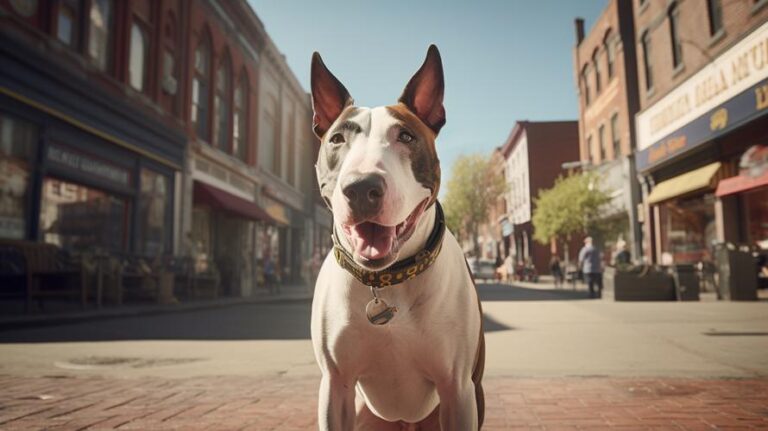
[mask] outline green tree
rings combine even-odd
[[[507,186],[504,177],[493,169],[489,157],[475,154],[461,156],[455,161],[450,179],[447,184],[447,191],[443,201],[447,224],[450,230],[460,238],[468,238],[472,240],[475,254],[479,256],[478,232],[480,225],[486,221],[488,217],[489,209],[495,204],[499,196],[506,192]]]
[[[611,200],[610,195],[600,187],[599,179],[594,173],[579,173],[557,178],[553,187],[549,189],[540,190],[538,197],[534,198],[535,207],[532,217],[532,221],[534,228],[534,239],[543,244],[548,244],[553,240],[569,241],[575,234],[586,234],[599,237],[607,234],[606,229],[611,229],[610,224],[602,223],[602,219]]]

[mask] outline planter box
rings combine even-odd
[[[673,278],[669,274],[654,269],[623,271],[618,271],[614,268],[607,268],[604,274],[606,289],[614,291],[614,301],[676,301],[676,296],[675,287]]]

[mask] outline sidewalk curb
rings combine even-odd
[[[172,304],[155,304],[113,308],[47,315],[41,314],[23,315],[6,319],[0,319],[0,332],[8,330],[76,323],[88,321],[176,313],[228,307],[240,305],[259,304],[278,304],[311,301],[313,296],[311,292],[299,294],[291,294],[270,296],[266,295],[261,295],[253,297],[227,298]]]

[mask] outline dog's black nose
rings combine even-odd
[[[386,184],[383,176],[376,174],[365,174],[363,175],[349,175],[342,186],[342,190],[354,215],[359,218],[364,218],[369,217],[381,211],[382,203],[386,188]]]

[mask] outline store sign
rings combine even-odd
[[[57,164],[65,166],[76,171],[103,179],[122,186],[129,186],[130,176],[128,171],[81,153],[55,145],[51,145],[48,149],[47,156],[48,160]]]
[[[684,82],[659,101],[637,116],[637,142],[639,150],[644,150],[666,139],[677,130],[708,113],[732,98],[743,93],[768,77],[768,22],[760,27]],[[712,119],[712,131],[724,128],[726,124],[734,124],[733,118],[728,118],[727,113],[721,113]],[[768,92],[761,90],[760,96],[763,104],[768,104]]]
[[[728,132],[745,123],[761,116],[768,114],[768,78],[706,113],[668,136],[660,141],[637,153],[636,158],[637,170],[645,171],[680,154],[702,145],[716,137]]]

